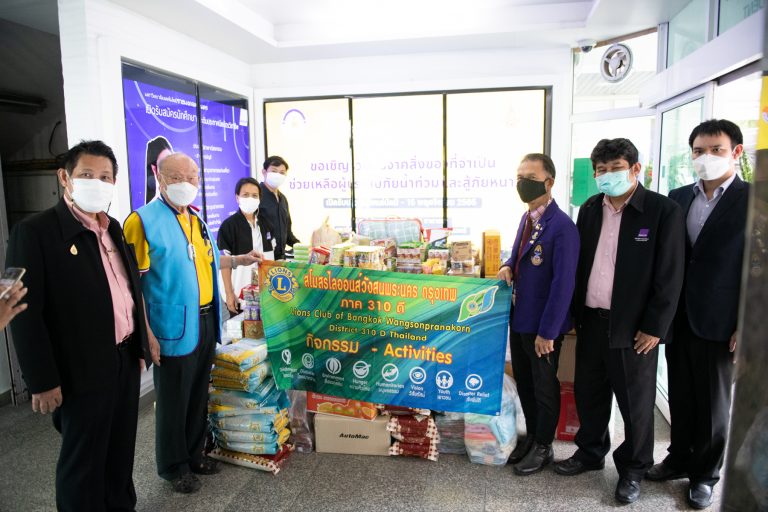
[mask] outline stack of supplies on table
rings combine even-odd
[[[387,428],[394,440],[389,450],[390,456],[414,456],[434,461],[438,460],[438,449],[440,438],[436,424],[429,410],[410,410],[400,407],[385,405],[382,414],[390,416]]]
[[[464,438],[464,432],[465,428],[464,421],[464,413],[449,412],[439,413],[435,415],[435,420],[440,438],[439,453],[450,454],[465,454],[466,450]]]
[[[465,447],[472,463],[492,465],[505,465],[517,441],[516,412],[515,400],[517,395],[512,378],[505,374],[502,395],[500,415],[494,416],[470,413],[465,414]]]
[[[310,244],[297,243],[293,245],[294,262],[301,263],[309,263],[310,251]]]
[[[285,445],[291,433],[288,427],[288,411],[289,403],[287,394],[276,387],[267,358],[267,348],[264,340],[243,339],[217,349],[212,375],[214,388],[209,395],[209,423],[217,447],[210,455],[221,460],[276,473],[280,465],[292,448]],[[273,458],[254,457],[269,455]]]

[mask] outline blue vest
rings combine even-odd
[[[177,212],[161,198],[156,198],[136,211],[142,222],[149,249],[150,267],[142,276],[141,280],[149,324],[161,347],[161,356],[183,356],[192,353],[199,343],[199,289],[195,263],[190,257],[188,250],[189,243],[177,217]],[[198,217],[203,234],[210,242],[213,255],[213,303],[218,320],[216,338],[218,342],[221,330],[221,316],[218,287],[219,254],[215,242],[210,239],[207,225]]]

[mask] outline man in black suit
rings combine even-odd
[[[136,498],[132,477],[136,435],[141,367],[151,362],[137,267],[131,252],[127,249],[119,223],[105,213],[112,199],[117,165],[113,151],[101,141],[84,141],[66,152],[58,175],[65,196],[55,207],[23,220],[12,230],[8,250],[7,265],[27,268],[25,276],[28,309],[17,316],[11,326],[23,377],[32,395],[32,408],[43,413],[53,413],[54,426],[63,436],[56,472],[56,502],[59,511],[134,510]]]
[[[658,353],[657,344],[668,337],[683,281],[684,225],[682,211],[676,203],[661,195],[644,189],[637,178],[641,170],[637,148],[626,138],[599,141],[591,155],[595,176],[600,193],[590,198],[580,209],[577,222],[581,243],[574,298],[574,312],[577,334],[575,380],[575,399],[581,425],[575,439],[578,449],[573,456],[555,465],[555,472],[569,476],[604,468],[604,457],[610,451],[609,423],[614,393],[624,420],[625,440],[612,454],[620,477],[615,492],[615,498],[622,503],[632,503],[640,497],[640,480],[653,463],[654,415]]]
[[[263,168],[264,181],[260,185],[261,189],[260,193],[261,199],[258,217],[259,223],[264,222],[273,229],[273,237],[274,260],[285,259],[286,248],[300,242],[292,231],[292,222],[288,202],[284,194],[278,188],[285,182],[288,171],[288,164],[281,156],[270,156],[264,161]]]
[[[687,477],[690,481],[686,499],[692,508],[701,509],[711,506],[714,486],[719,480],[719,471],[723,462],[729,419],[733,373],[733,352],[735,348],[749,190],[748,185],[735,174],[735,163],[743,152],[743,136],[738,126],[728,120],[708,120],[697,126],[689,137],[695,171],[699,178],[695,183],[671,191],[669,196],[680,205],[687,218],[685,281],[675,320],[673,342],[666,349],[669,385],[669,401],[671,417],[671,441],[666,459],[647,472],[647,479],[661,481]]]

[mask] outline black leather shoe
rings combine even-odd
[[[621,503],[626,504],[634,503],[640,496],[640,482],[621,477],[619,480],[615,492],[615,499]]]
[[[653,466],[653,467],[645,473],[645,478],[652,481],[657,481],[659,482],[687,478],[688,474],[685,472],[677,470],[662,462]]]
[[[552,446],[535,443],[534,446],[522,460],[513,466],[515,474],[523,476],[534,474],[542,470],[547,465],[552,462],[554,455]]]
[[[221,469],[218,464],[218,461],[206,456],[198,463],[190,465],[190,470],[194,473],[202,475],[210,475],[219,473]]]
[[[201,482],[193,473],[187,473],[171,481],[173,488],[173,490],[178,493],[187,494],[193,493],[197,491],[201,488]]]
[[[554,467],[555,472],[561,475],[568,476],[574,476],[589,471],[602,470],[604,467],[604,461],[596,465],[586,465],[574,457],[570,457],[555,464]]]
[[[534,439],[532,435],[529,435],[524,438],[518,441],[515,448],[509,457],[507,464],[515,464],[521,461],[531,450],[534,444]]]
[[[714,486],[702,483],[690,483],[687,494],[687,502],[692,508],[701,510],[711,506],[713,502],[713,487]]]

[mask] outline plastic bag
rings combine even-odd
[[[218,366],[236,371],[244,371],[249,369],[256,365],[265,361],[267,357],[267,346],[265,340],[258,340],[245,338],[228,345],[222,346],[217,349],[214,362]]]
[[[219,429],[213,429],[214,436],[217,441],[230,442],[255,443],[274,443],[279,442],[280,444],[284,443],[287,439],[283,439],[280,442],[281,435],[274,431],[266,432],[250,432]],[[283,429],[281,432],[289,433],[288,429]]]
[[[280,431],[288,425],[287,412],[278,414],[253,414],[238,416],[215,418],[210,418],[211,425],[216,429],[229,430],[233,430],[249,432],[269,432],[273,430]]]
[[[471,461],[475,463],[489,465],[505,465],[517,442],[516,408],[515,404],[517,393],[512,378],[505,374],[504,376],[500,416],[493,416],[468,413],[464,416],[465,425],[464,436],[466,449]]]
[[[326,217],[321,226],[312,233],[311,240],[311,247],[318,247],[322,246],[329,247],[342,242],[341,236],[329,223],[329,217]]]
[[[440,453],[451,454],[462,454],[466,453],[464,438],[464,413],[447,412],[435,415],[435,421],[440,437],[440,442],[438,449]]]
[[[257,455],[241,453],[219,448],[215,449],[208,455],[217,460],[244,467],[269,472],[276,475],[280,470],[293,449],[292,446],[285,444],[275,455]]]
[[[296,450],[303,453],[308,453],[313,451],[314,441],[314,434],[313,430],[312,417],[307,410],[307,391],[288,390],[288,396],[290,403],[289,414],[291,434],[291,444],[295,446]]]
[[[214,379],[219,378],[225,380],[234,381],[243,385],[246,390],[254,389],[260,385],[264,381],[267,376],[271,375],[271,367],[266,361],[244,371],[236,371],[216,365],[211,372],[211,375]]]

